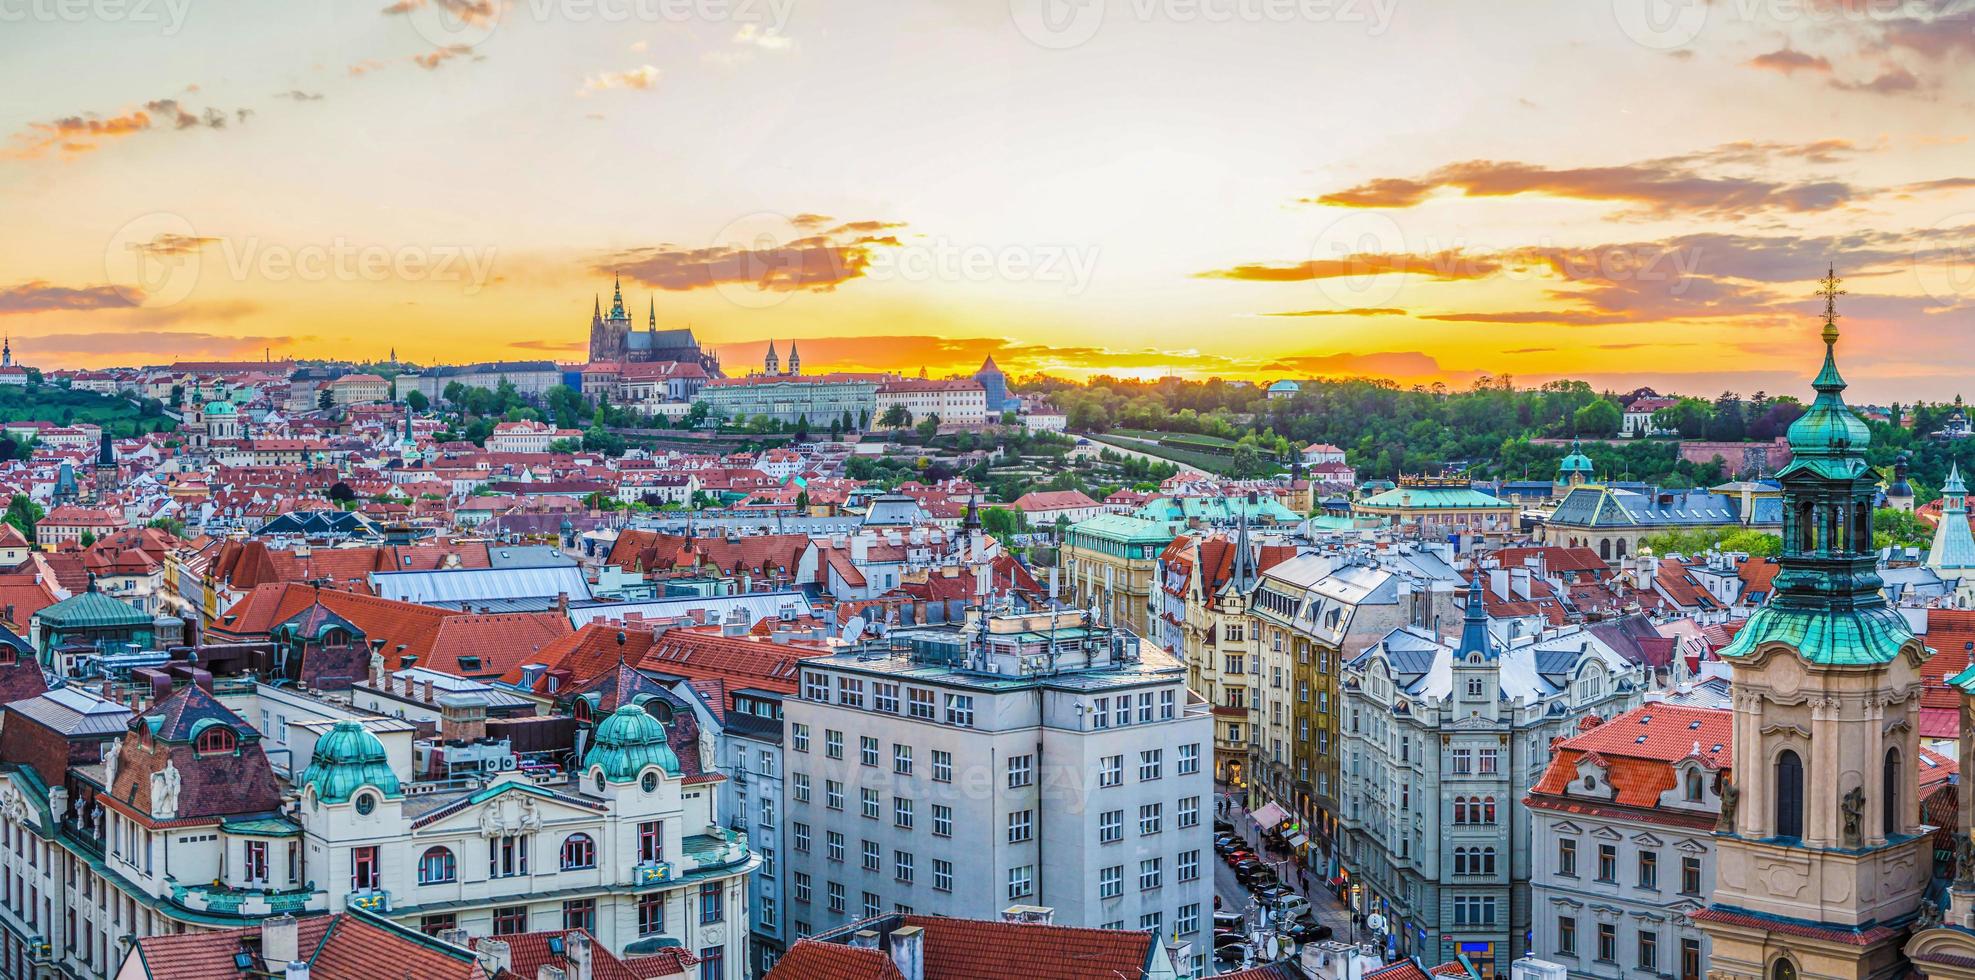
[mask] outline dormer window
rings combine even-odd
[[[234,752],[237,744],[236,734],[228,727],[215,726],[201,733],[197,739],[195,749],[198,755],[230,754]]]
[[[1685,797],[1687,802],[1698,803],[1703,801],[1704,787],[1702,775],[1697,771],[1689,771],[1685,779]]]

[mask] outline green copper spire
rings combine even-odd
[[[1903,616],[1885,601],[1872,541],[1872,517],[1877,479],[1864,460],[1871,432],[1850,410],[1841,396],[1845,386],[1835,364],[1838,281],[1834,269],[1822,280],[1824,363],[1813,384],[1819,395],[1788,432],[1793,459],[1776,477],[1783,486],[1783,546],[1773,599],[1755,612],[1719,655],[1730,660],[1752,655],[1766,646],[1782,644],[1808,663],[1826,666],[1888,663],[1916,641]]]

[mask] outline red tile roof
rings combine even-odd
[[[589,934],[581,929],[536,932],[493,937],[477,937],[470,941],[476,951],[487,938],[497,938],[509,945],[509,971],[515,978],[535,978],[543,966],[552,966],[567,971],[568,960],[565,954],[569,937],[577,933]],[[592,937],[591,980],[642,980],[681,974],[685,967],[697,962],[697,958],[678,950],[683,956],[643,957],[645,972],[634,968],[626,961],[620,959]],[[552,941],[559,941],[552,951]]]
[[[489,980],[473,953],[397,925],[354,913],[339,914],[310,962],[312,980],[374,980],[386,977],[408,976],[424,980]]]
[[[1657,807],[1662,794],[1678,785],[1673,764],[1694,755],[1698,746],[1698,759],[1710,769],[1725,770],[1731,767],[1733,719],[1729,710],[1648,703],[1556,744],[1549,766],[1531,791],[1532,797],[1563,797],[1566,787],[1577,778],[1579,763],[1588,756],[1606,768],[1605,781],[1617,791],[1612,803],[1651,810]]]
[[[151,980],[239,980],[241,973],[234,963],[234,954],[244,948],[259,949],[260,926],[224,930],[155,935],[137,939],[136,956],[144,971],[143,975]],[[306,953],[315,949],[333,921],[332,917],[316,916],[300,919],[297,924],[299,951]]]
[[[852,947],[835,943],[805,938],[800,940],[781,957],[767,975],[766,980],[905,980],[886,953],[873,949]],[[929,973],[926,980],[934,980]]]

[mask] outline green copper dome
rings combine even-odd
[[[318,800],[331,803],[347,802],[363,786],[373,787],[389,798],[403,796],[401,784],[388,764],[385,747],[375,735],[354,720],[342,720],[318,739],[310,763],[299,781],[302,786],[314,786]]]
[[[596,726],[593,744],[586,753],[583,764],[584,771],[601,765],[606,781],[625,782],[636,780],[647,767],[657,765],[671,775],[678,776],[681,771],[680,761],[668,742],[664,725],[636,704],[624,704]]]
[[[1573,440],[1570,454],[1563,458],[1559,468],[1560,473],[1567,474],[1575,472],[1590,473],[1595,469],[1591,460],[1581,452],[1580,446],[1577,440]]]
[[[205,406],[205,413],[211,415],[232,415],[236,413],[235,405],[226,401],[212,401]]]

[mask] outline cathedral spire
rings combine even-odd
[[[648,329],[655,332],[656,328],[655,305],[655,297],[647,299],[649,303],[648,324]]]
[[[625,311],[621,289],[621,274],[614,274],[613,304],[610,314],[610,320],[627,320],[628,316]]]
[[[1454,658],[1456,662],[1465,662],[1471,655],[1478,654],[1485,660],[1497,659],[1497,652],[1487,628],[1487,618],[1484,603],[1483,573],[1477,558],[1466,601],[1461,641]]]

